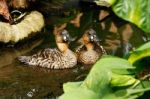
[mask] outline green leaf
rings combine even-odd
[[[100,65],[99,68],[101,67],[105,68],[104,67],[111,70],[119,70],[123,69],[121,70],[125,69],[123,70],[131,69],[135,69],[135,67],[126,60],[118,57],[112,56],[110,56],[106,55],[108,56],[103,56],[103,58],[102,58],[93,66],[98,67],[97,65]]]
[[[137,89],[146,88],[150,88],[150,81],[140,81],[142,82],[135,87]]]
[[[99,99],[99,96],[97,94],[90,90],[81,88],[79,88],[73,91],[68,92],[59,97],[59,99]]]
[[[137,88],[137,89],[123,89],[115,92],[116,96],[118,96],[118,97],[122,97],[123,99],[134,99],[140,96],[143,94],[143,92],[148,91],[150,90],[150,87],[149,88],[141,88],[139,89]],[[135,98],[133,98],[134,96]],[[123,98],[124,97],[124,98]],[[132,97],[132,98],[131,97]]]
[[[82,83],[82,81],[80,82],[70,82],[63,84],[63,88],[65,93],[68,92],[69,92],[78,88],[79,88]]]
[[[150,42],[147,43],[138,48],[130,54],[129,59],[128,57],[128,61],[132,64],[133,64],[137,61],[143,58],[148,57],[150,56]]]
[[[127,60],[116,57],[106,56],[102,58],[94,65],[89,74],[82,84],[81,86],[83,86],[96,92],[101,92],[103,93],[106,86],[108,86],[108,85],[110,82],[112,75],[112,70],[119,70],[121,71],[117,71],[121,74],[122,71],[120,70],[134,69],[136,68],[132,66]]]
[[[131,65],[129,61],[127,60],[116,57],[110,56],[104,56],[97,62],[96,63],[93,67],[84,81],[78,82],[71,82],[64,84],[63,88],[65,93],[61,96],[60,95],[59,99],[135,99],[142,95],[145,91],[149,91],[150,89],[150,83],[146,82],[141,82],[133,77],[128,70],[135,70],[135,67]],[[147,49],[148,48],[144,45],[143,45],[140,51]],[[114,90],[112,89],[117,88]],[[124,71],[123,72],[123,73],[120,72]]]
[[[82,87],[86,89],[89,89],[93,91],[98,94],[99,94],[99,97],[101,97],[110,90],[108,89],[109,83],[111,79],[111,72],[109,70],[102,68],[104,69],[97,68],[101,66],[100,65],[98,66],[99,65],[95,66],[95,69],[93,66],[93,68],[87,77],[83,82],[81,86]]]
[[[121,75],[115,74],[113,73],[111,82],[111,86],[115,87],[116,86],[120,86],[118,87],[125,86],[134,85],[138,80],[129,75]]]
[[[133,68],[132,70],[124,69],[112,69],[111,71],[114,73],[122,75],[134,75],[135,73],[135,69]]]
[[[128,61],[132,64],[133,64],[137,61],[143,58],[150,56],[150,49],[146,50],[140,51],[134,51],[129,57]]]
[[[63,88],[65,93],[61,96],[66,98],[59,98],[62,99],[74,99],[74,96],[76,96],[83,97],[79,99],[87,99],[84,95],[82,96],[81,91],[79,93],[79,90],[81,90],[85,91],[83,93],[87,91],[87,89],[89,93],[90,93],[89,90],[96,94],[100,98],[104,97],[106,95],[110,95],[108,94],[112,92],[110,85],[111,80],[113,77],[115,82],[115,78],[116,79],[114,75],[112,75],[112,70],[119,72],[121,75],[122,69],[123,71],[126,70],[131,69],[131,70],[135,69],[127,60],[116,57],[108,56],[106,56],[102,58],[95,64],[86,78],[83,82],[72,82],[64,84]],[[136,81],[133,77],[129,82],[125,80],[119,85],[125,86],[134,84],[135,80]],[[94,99],[96,98],[92,98],[93,96],[93,94],[89,94],[90,95],[88,99]],[[116,86],[119,84],[116,82],[112,84]],[[121,76],[118,77],[120,77],[119,79],[124,79],[125,77],[121,78]],[[127,77],[125,78],[130,78],[132,77]],[[131,82],[132,79],[132,84]],[[129,72],[128,74],[130,74]],[[77,94],[78,92],[78,96]]]
[[[117,92],[114,92],[117,98],[118,97],[120,99],[120,98],[123,99],[136,99],[140,96],[142,96],[144,92],[149,91],[150,91],[150,81],[140,81],[142,82],[138,83],[139,84],[134,87],[130,88],[123,89],[125,88],[115,91]]]
[[[114,93],[109,93],[105,95],[102,99],[118,99]]]
[[[97,5],[106,6],[110,6],[114,4],[117,0],[94,0]]]
[[[142,45],[138,48],[137,47],[136,51],[141,51],[145,50],[150,49],[150,42],[148,42]]]
[[[105,1],[105,3],[103,5],[105,5],[106,3],[110,4],[112,9],[116,15],[125,20],[135,24],[144,31],[148,33],[150,33],[150,9],[149,11],[150,7],[150,0],[95,0],[100,2]],[[102,4],[101,3],[97,3],[98,5],[102,5]]]
[[[68,99],[74,99],[74,96],[72,95],[78,96],[80,96],[77,98],[81,97],[83,97],[79,99],[95,99],[97,98],[91,98],[94,96],[93,93],[99,96],[98,97],[98,98],[103,96],[104,94],[105,93],[109,91],[108,87],[109,85],[109,83],[111,79],[111,71],[108,69],[102,66],[98,63],[94,65],[87,77],[84,81],[80,83],[81,82],[75,83],[70,83],[64,84],[64,88],[65,94],[61,96],[66,98],[59,98],[62,99],[67,99],[67,97],[69,97]],[[80,94],[85,92],[88,90],[90,90],[86,93],[89,93],[88,96],[88,98],[84,97],[86,96],[83,96],[87,94]],[[80,88],[80,91],[84,91],[83,92],[79,92],[79,90]],[[78,92],[78,95],[77,94]],[[90,95],[92,96],[89,96]]]

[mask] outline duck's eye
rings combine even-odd
[[[63,36],[63,41],[67,42],[68,41],[68,37],[64,35]]]
[[[92,35],[89,36],[91,42],[95,41],[94,40],[94,36]]]

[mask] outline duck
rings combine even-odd
[[[77,58],[75,53],[69,49],[69,44],[72,40],[73,41],[68,32],[66,29],[63,30],[58,33],[55,33],[55,39],[57,47],[58,48],[47,48],[31,56],[22,56],[18,57],[18,59],[19,61],[31,66],[37,66],[46,68],[55,69],[61,69],[70,68],[74,67],[77,63]]]
[[[77,47],[75,52],[76,52],[78,60],[78,62],[86,65],[94,64],[103,54],[106,54],[106,52],[104,48],[103,49],[103,45],[102,47],[99,42],[100,42],[100,40],[96,34],[96,31],[94,29],[90,28],[91,29],[87,29],[84,33],[82,37],[80,38],[78,42],[80,43],[80,46]]]

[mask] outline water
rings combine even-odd
[[[62,88],[62,84],[69,81],[77,81],[83,79],[88,73],[90,66],[85,67],[77,66],[76,67],[72,69],[58,70],[53,70],[37,67],[29,67],[21,63],[17,60],[17,57],[21,55],[31,55],[35,53],[44,48],[51,47],[55,47],[55,43],[49,40],[43,40],[43,38],[41,39],[40,39],[29,41],[33,43],[23,43],[23,46],[19,45],[19,44],[14,47],[10,45],[5,45],[5,47],[1,48],[0,51],[0,99],[6,99],[10,98],[17,99],[26,99],[31,97],[34,98],[45,98],[49,97],[51,99],[63,93]],[[52,36],[47,33],[44,38],[49,37],[51,37]]]
[[[0,99],[25,99],[32,98],[39,99],[37,98],[50,99],[54,99],[63,93],[62,87],[63,83],[70,81],[77,81],[82,80],[85,78],[89,71],[92,66],[84,66],[80,64],[77,66],[71,69],[57,70],[51,70],[43,68],[37,67],[33,67],[27,66],[19,62],[18,63],[17,57],[21,55],[31,55],[45,48],[54,47],[52,48],[56,47],[52,33],[52,24],[57,20],[61,18],[60,16],[47,16],[46,19],[46,26],[45,31],[42,31],[42,37],[38,36],[38,38],[29,40],[30,41],[25,41],[14,46],[11,44],[3,45],[0,50]],[[122,57],[129,52],[132,48],[137,47],[143,43],[144,43],[142,32],[136,27],[130,24],[126,23],[121,26],[120,27],[120,20],[118,20],[116,16],[114,21],[114,17],[111,17],[104,21],[103,26],[98,27],[101,29],[98,34],[102,41],[102,44],[107,51],[108,54],[115,55]],[[89,17],[85,15],[87,14],[88,15],[87,11],[83,10],[85,14],[84,18],[85,17]],[[114,26],[113,23],[118,24],[118,26]],[[103,23],[95,23],[99,25]],[[72,35],[76,35],[78,34],[74,34]],[[121,22],[124,23],[122,20]]]
[[[21,55],[31,55],[42,49],[49,47],[55,47],[55,43],[54,42],[50,42],[50,40],[38,39],[39,40],[32,41],[32,43],[31,44],[25,43],[27,44],[23,44],[23,49],[22,46],[18,47],[10,47],[6,48],[6,47],[0,49],[0,97],[1,99],[4,98],[9,99],[7,98],[19,99],[17,98],[23,99],[30,98],[30,97],[38,99],[37,98],[51,97],[49,98],[52,99],[52,97],[55,97],[60,95],[63,93],[62,88],[62,84],[69,81],[74,81],[83,80],[88,73],[88,70],[89,72],[91,66],[85,66],[79,65],[72,69],[58,70],[52,70],[36,67],[29,67],[19,62],[18,62],[16,58]],[[48,35],[46,34],[44,38],[47,38],[52,36],[49,33]]]

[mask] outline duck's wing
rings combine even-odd
[[[94,49],[96,52],[103,54],[107,54],[106,51],[103,46],[98,43],[96,43]]]
[[[56,49],[54,49],[46,48],[48,49],[44,49],[39,52],[36,54],[32,55],[32,58],[40,58],[53,60],[54,56],[54,54],[60,52]]]
[[[55,60],[56,62],[56,59],[62,56],[61,52],[56,49],[52,49],[48,48],[46,49],[45,49],[39,52],[38,53],[31,56],[19,56],[18,59],[19,61],[24,63],[28,65],[32,65],[37,66],[46,67],[47,64],[50,64],[54,62]]]

